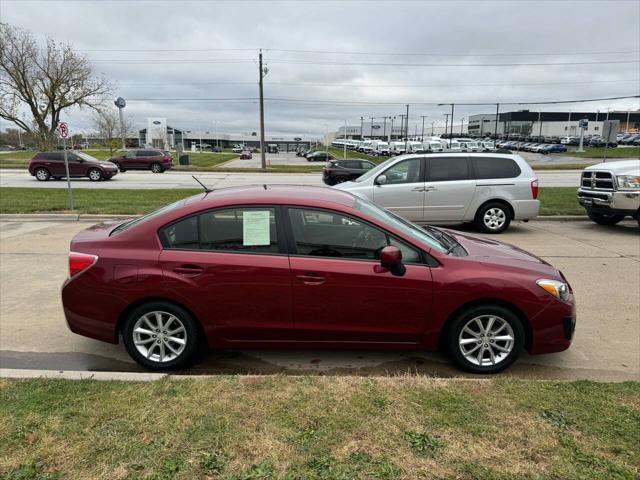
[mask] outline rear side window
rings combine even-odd
[[[177,249],[202,250],[232,252],[277,253],[279,252],[274,208],[262,207],[252,207],[250,208],[239,208],[209,211],[183,219],[170,225],[162,230],[163,243],[166,248]]]
[[[346,168],[357,169],[361,169],[361,162],[357,161],[346,161],[343,166]]]
[[[47,152],[40,155],[39,158],[41,158],[45,160],[54,161],[62,161],[63,159],[63,152]]]
[[[521,169],[514,160],[504,157],[473,157],[472,160],[477,180],[478,179],[489,179],[510,178],[514,178],[520,175]]]
[[[469,169],[467,157],[430,157],[428,160],[427,181],[444,181],[465,180],[469,179]]]

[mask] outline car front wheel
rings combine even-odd
[[[509,209],[502,202],[490,202],[479,209],[476,215],[475,224],[480,230],[486,233],[500,233],[507,229],[511,220]]]
[[[157,301],[145,304],[133,310],[126,319],[122,333],[125,346],[131,357],[137,362],[146,368],[152,370],[170,370],[187,366],[193,359],[198,349],[199,339],[199,332],[196,322],[189,313],[182,308],[169,302]]]
[[[603,225],[614,225],[618,223],[624,219],[624,215],[614,214],[600,213],[589,211],[587,213],[590,219],[596,223]]]
[[[35,169],[35,176],[38,181],[47,181],[51,177],[50,173],[46,168],[42,167]]]
[[[449,352],[455,361],[463,370],[473,373],[481,373],[492,374],[503,370],[512,364],[519,356],[524,348],[525,336],[522,324],[516,315],[508,309],[501,306],[488,304],[473,307],[463,312],[455,318],[448,331],[447,343]]]
[[[103,180],[104,177],[102,172],[98,169],[94,168],[89,170],[88,175],[88,176],[90,180],[95,182]]]

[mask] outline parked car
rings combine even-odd
[[[125,172],[128,170],[150,170],[154,173],[162,173],[167,170],[172,168],[173,164],[173,160],[169,152],[157,149],[134,149],[126,151],[124,154],[117,155],[109,159],[109,161],[115,163],[121,172]]]
[[[115,345],[121,336],[130,357],[149,370],[167,370],[186,367],[203,345],[212,348],[380,348],[432,350],[444,348],[462,369],[477,373],[494,373],[509,367],[525,349],[532,355],[561,351],[570,347],[575,327],[575,302],[571,287],[560,270],[519,248],[472,235],[431,227],[424,230],[359,197],[327,187],[259,186],[222,189],[184,199],[134,220],[105,222],[78,233],[70,243],[69,276],[62,287],[62,301],[68,327],[75,333]]]
[[[334,159],[333,160],[329,160],[323,169],[323,182],[328,185],[333,185],[347,181],[354,180],[369,170],[376,167],[374,163],[367,160],[353,159],[346,159],[342,160]]]
[[[0,145],[0,151],[15,151],[16,149],[16,147],[9,145]]]
[[[546,144],[540,151],[540,153],[545,154],[566,152],[568,148],[564,145],[560,144]]]
[[[636,140],[640,140],[640,134],[632,134],[625,136],[620,143],[624,145],[633,145]]]
[[[618,223],[628,216],[637,220],[640,226],[640,160],[630,160],[607,162],[589,166],[582,172],[580,186],[577,193],[578,202],[584,207],[590,219],[601,225],[613,225]]]
[[[316,151],[306,156],[306,160],[310,162],[321,161],[322,161],[326,162],[335,158],[332,154],[324,151]]]
[[[240,159],[252,159],[252,154],[251,150],[246,149],[242,151],[240,155]]]
[[[109,161],[101,161],[83,152],[73,151],[67,151],[67,155],[69,172],[70,177],[87,177],[93,181],[109,180],[118,173],[118,169],[116,165]],[[64,152],[60,151],[53,151],[49,152],[38,152],[31,160],[28,169],[29,173],[39,181],[46,181],[52,178],[57,180],[66,176],[66,172],[64,158]]]
[[[242,153],[242,152],[244,148],[243,146],[239,146],[237,145],[233,147],[232,150],[233,153]]]
[[[415,223],[422,224],[450,224],[473,222],[482,232],[499,233],[507,229],[512,220],[530,220],[538,215],[540,203],[537,199],[538,191],[538,180],[528,163],[520,155],[491,153],[436,153],[425,156],[407,155],[387,160],[354,181],[340,184],[333,188],[347,191],[363,197]]]

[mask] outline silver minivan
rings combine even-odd
[[[488,233],[499,233],[507,229],[512,220],[530,220],[539,214],[538,181],[532,169],[524,159],[516,154],[482,153],[433,153],[424,155],[408,154],[389,159],[352,182],[342,183],[334,187],[363,197],[417,224],[457,224],[471,221],[481,230]]]

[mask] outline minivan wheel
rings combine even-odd
[[[524,347],[524,329],[518,317],[508,309],[498,305],[487,304],[473,307],[461,313],[453,322],[447,332],[447,340],[448,350],[453,359],[463,370],[473,373],[481,373],[492,374],[503,370],[512,364],[520,355]]]
[[[613,214],[601,213],[591,211],[587,211],[588,217],[593,221],[601,225],[614,225],[618,223],[624,219],[624,215],[617,214]]]
[[[164,171],[162,167],[159,163],[153,163],[150,168],[153,173],[161,173]]]
[[[196,322],[187,311],[172,303],[160,301],[155,301],[140,306],[133,310],[126,319],[122,333],[125,346],[130,356],[141,365],[150,370],[168,370],[185,367],[192,361],[198,349],[199,333]]]
[[[490,202],[479,209],[476,215],[475,224],[481,230],[486,233],[500,233],[507,229],[511,221],[509,209],[502,202]]]
[[[35,176],[38,181],[47,181],[51,177],[50,173],[47,169],[43,167],[40,167],[35,170]]]
[[[100,181],[103,179],[103,174],[100,170],[96,168],[89,169],[88,176],[90,180],[95,182]]]

